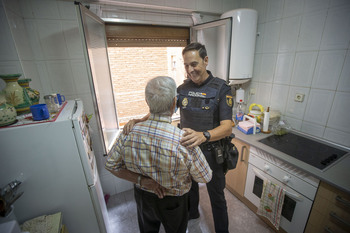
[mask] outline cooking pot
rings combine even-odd
[[[256,119],[258,123],[261,123],[261,118],[264,111],[264,110],[263,106],[259,104],[254,103],[249,106],[249,111],[248,115],[250,115]]]

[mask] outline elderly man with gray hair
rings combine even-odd
[[[203,154],[198,146],[191,148],[187,148],[181,145],[180,141],[183,131],[171,124],[171,117],[174,112],[176,101],[176,85],[173,78],[160,76],[150,80],[147,84],[145,91],[145,96],[150,112],[147,120],[137,123],[126,136],[123,132],[117,139],[108,157],[105,167],[113,174],[118,177],[129,181],[135,183],[134,190],[134,194],[137,206],[138,221],[140,232],[159,232],[161,222],[167,233],[185,233],[187,228],[188,216],[188,193],[191,187],[192,179],[198,182],[205,183],[209,182],[212,176],[212,172]]]

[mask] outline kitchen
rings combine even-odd
[[[173,9],[182,12],[198,11],[204,14],[203,20],[211,20],[230,9],[243,8],[250,8],[258,10],[258,36],[256,42],[253,75],[252,81],[243,86],[246,91],[247,103],[257,103],[279,110],[294,129],[348,147],[350,146],[350,126],[346,116],[350,107],[350,57],[349,50],[350,32],[349,3],[345,0],[302,0],[296,1],[278,0],[224,1],[204,0],[172,1],[159,0],[147,1],[114,1],[125,7],[139,7],[161,9]],[[2,35],[0,62],[0,73],[24,73],[25,77],[32,79],[31,86],[43,93],[61,92],[69,99],[81,98],[88,114],[94,113],[93,102],[88,80],[81,39],[79,32],[75,6],[72,1],[32,1],[3,1],[1,7],[1,25]],[[105,160],[104,156],[96,156],[97,164],[104,192],[112,195],[130,189],[132,185],[116,178],[106,172],[103,166]],[[161,17],[155,19],[141,12],[135,13],[130,12],[118,16],[124,19],[143,21],[147,23],[161,23],[192,26],[192,17],[177,16]],[[93,132],[92,138],[96,155],[103,155],[103,146],[98,134]],[[104,17],[98,5],[91,4],[91,10]],[[294,102],[295,94],[304,94],[304,102]],[[89,122],[94,132],[98,132],[96,120],[94,118]]]

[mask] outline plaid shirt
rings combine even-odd
[[[147,121],[136,124],[132,130],[128,135],[121,134],[116,141],[109,155],[105,165],[108,169],[117,171],[122,168],[124,168],[151,178],[167,189],[165,195],[174,196],[180,196],[188,192],[191,186],[191,176],[196,182],[206,183],[210,181],[212,176],[212,172],[203,154],[198,146],[192,149],[188,149],[179,143],[183,131],[170,124],[172,119],[168,116],[155,114],[151,114]],[[153,192],[142,187],[141,188],[149,192]]]

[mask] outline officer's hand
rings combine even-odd
[[[189,128],[183,128],[184,132],[185,131],[180,141],[181,145],[185,146],[189,148],[192,148],[201,144],[206,141],[206,139],[203,134],[202,132],[198,132]]]
[[[141,181],[141,186],[147,188],[149,190],[150,190],[154,191],[157,196],[162,199],[165,195],[165,191],[166,189],[155,181],[155,180],[152,179],[147,177],[143,177]]]
[[[128,135],[133,128],[136,123],[136,121],[132,119],[133,120],[128,121],[126,125],[124,125],[123,132],[123,134]]]

